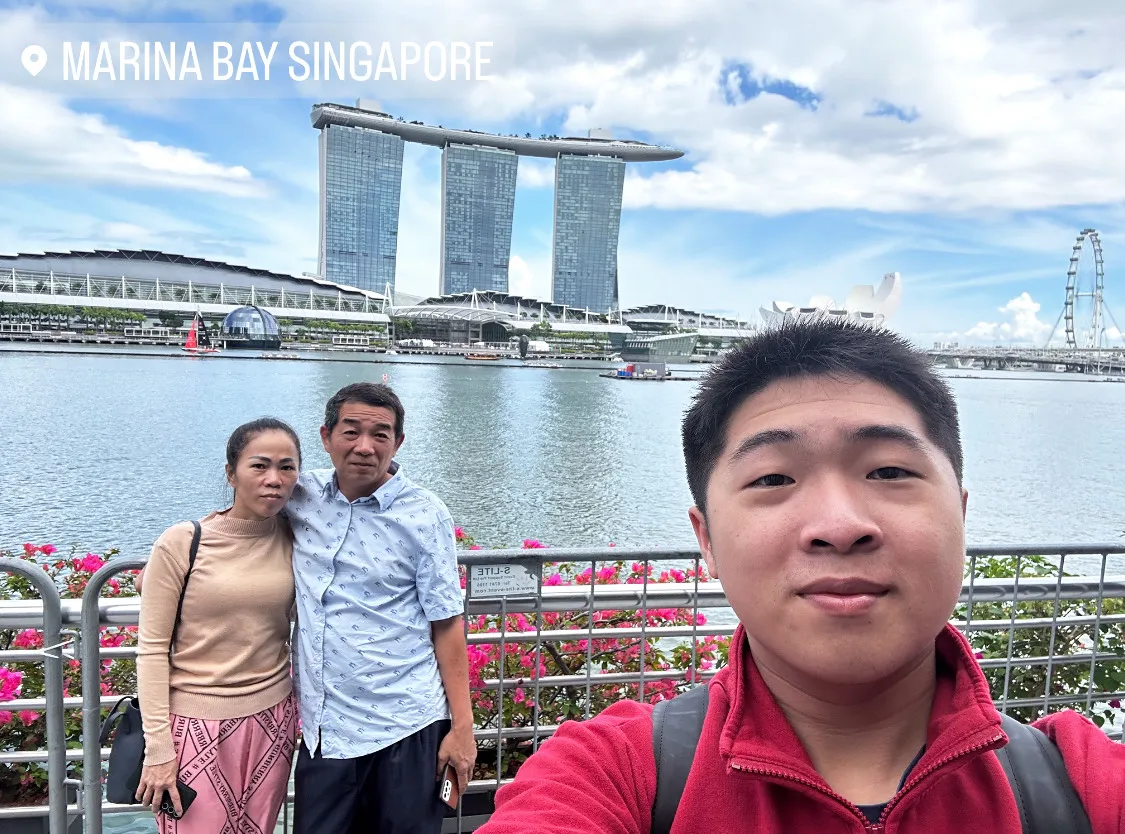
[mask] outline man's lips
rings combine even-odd
[[[810,583],[800,589],[797,593],[802,596],[813,595],[823,595],[846,596],[865,595],[880,596],[890,591],[890,586],[876,581],[855,577],[842,577],[840,578],[823,578]]]
[[[800,598],[831,616],[859,616],[867,613],[892,589],[888,585],[871,580],[854,577],[846,578],[825,578],[810,583],[797,592]]]

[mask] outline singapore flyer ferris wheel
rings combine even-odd
[[[1067,270],[1066,295],[1060,319],[1065,321],[1065,348],[1073,350],[1100,350],[1121,343],[1122,334],[1105,300],[1104,287],[1104,264],[1100,237],[1094,228],[1086,228],[1079,233],[1073,246]],[[1047,342],[1050,344],[1058,327],[1057,321]],[[1112,321],[1112,331],[1108,326]]]

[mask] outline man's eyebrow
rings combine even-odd
[[[362,427],[362,421],[357,418],[347,417],[345,418],[341,418],[340,422],[357,427]],[[392,429],[394,424],[387,422],[374,423],[373,428],[378,429]]]
[[[742,440],[731,455],[730,463],[736,463],[761,448],[774,445],[796,442],[800,439],[800,434],[796,431],[784,429],[773,429],[759,432]]]
[[[885,424],[875,424],[862,427],[852,432],[850,438],[854,441],[890,441],[899,443],[915,451],[924,452],[926,448],[925,441],[911,430],[901,426]]]

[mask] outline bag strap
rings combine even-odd
[[[1057,747],[1044,733],[1007,715],[1002,715],[1001,727],[1009,739],[1009,744],[995,751],[1011,787],[1018,807],[1023,834],[1092,834],[1091,823],[1066,771],[1065,764]]]
[[[659,702],[653,709],[653,744],[657,775],[657,783],[652,812],[652,834],[669,834],[692,765],[708,707],[708,687],[704,683],[672,699]]]
[[[111,732],[124,716],[126,710],[121,707],[131,700],[131,696],[125,696],[120,699],[109,712],[101,729],[99,737],[99,744],[104,747],[107,743]]]
[[[201,526],[199,522],[193,520],[193,536],[189,551],[189,559],[187,571],[185,574],[179,598],[173,630],[169,645],[169,660],[171,661],[173,649],[181,618],[183,604],[189,578],[195,563],[201,536]]]

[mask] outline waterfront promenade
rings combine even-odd
[[[548,549],[530,541],[517,550],[462,550],[476,735],[480,749],[475,777],[459,814],[447,819],[447,831],[472,831],[488,814],[492,794],[563,720],[589,717],[617,699],[630,698],[651,702],[674,696],[707,679],[721,666],[734,624],[715,615],[727,606],[721,586],[699,569],[698,551],[674,548]],[[965,587],[953,622],[968,635],[991,682],[997,706],[1026,720],[1056,709],[1073,708],[1095,717],[1114,738],[1120,738],[1125,690],[1125,546],[1038,546],[969,549]],[[145,560],[117,558],[105,564],[75,563],[83,591],[81,598],[61,600],[37,561],[8,558],[0,561],[0,570],[37,578],[39,600],[0,601],[0,631],[41,632],[40,650],[0,650],[0,665],[40,664],[45,672],[42,694],[3,703],[9,712],[34,711],[46,714],[46,744],[34,749],[5,750],[0,726],[0,763],[10,766],[49,761],[50,807],[0,807],[5,834],[18,822],[50,815],[52,834],[70,831],[82,815],[86,833],[151,831],[151,820],[131,807],[101,804],[99,776],[107,750],[81,742],[96,735],[105,710],[115,702],[134,653],[130,638],[118,641],[137,622],[139,599],[121,594],[120,583]],[[62,686],[76,664],[80,667],[83,697],[66,696]],[[1090,576],[1071,575],[1078,561],[1099,566]],[[80,761],[85,773],[79,780],[74,768]],[[75,587],[73,570],[62,583]],[[80,710],[81,732],[73,720]]]

